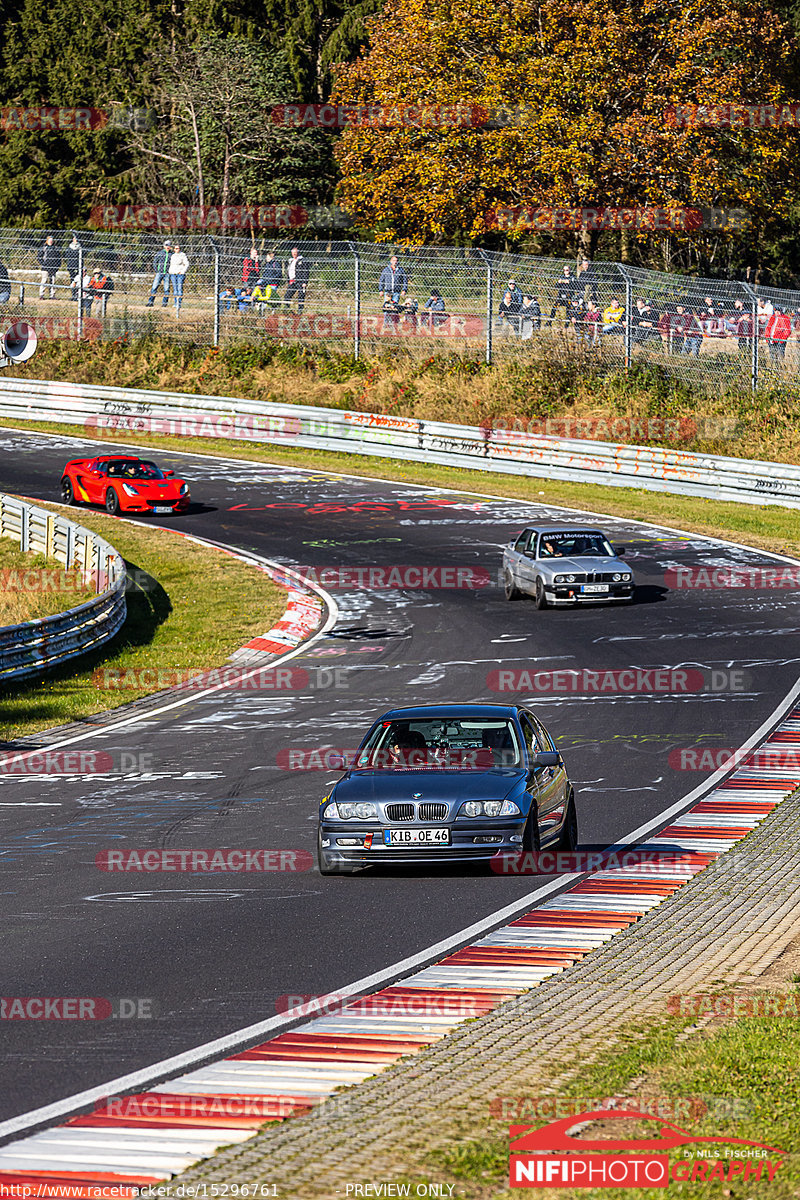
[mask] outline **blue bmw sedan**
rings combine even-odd
[[[365,866],[387,863],[489,862],[498,856],[542,849],[574,850],[578,841],[574,793],[560,755],[543,725],[530,710],[519,705],[464,704],[414,707],[390,710],[376,721],[363,740],[350,766],[320,803],[318,845],[319,870],[324,875],[348,873]]]

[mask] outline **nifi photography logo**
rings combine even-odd
[[[510,1127],[510,1186],[514,1188],[667,1188],[671,1182],[718,1182],[721,1187],[737,1180],[751,1184],[771,1182],[783,1164],[784,1151],[769,1145],[736,1138],[697,1136],[654,1115],[629,1109],[622,1111],[602,1109],[575,1114],[541,1127],[514,1125]],[[593,1140],[586,1126],[598,1121],[606,1124],[616,1121],[647,1123],[648,1132],[642,1137],[624,1139],[602,1138]]]

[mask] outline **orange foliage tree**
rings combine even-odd
[[[349,105],[479,105],[488,110],[520,108],[517,123],[494,128],[346,126],[335,150],[342,175],[338,196],[360,224],[376,228],[380,239],[413,242],[477,240],[486,232],[486,214],[500,206],[740,206],[759,216],[785,213],[797,196],[799,130],[790,128],[672,128],[664,115],[671,105],[728,103],[773,104],[791,99],[795,37],[773,11],[729,0],[531,0],[390,0],[372,23],[369,47],[356,63],[338,68],[333,101]]]

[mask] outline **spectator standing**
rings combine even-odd
[[[282,267],[280,263],[276,260],[274,252],[268,251],[265,256],[258,282],[263,286],[276,288],[280,286],[283,278]]]
[[[167,307],[170,283],[169,276],[169,266],[173,248],[170,242],[164,241],[160,250],[154,256],[152,265],[154,276],[149,297],[146,303],[146,307],[152,307],[159,286],[163,281],[163,298],[162,307]]]
[[[552,327],[557,309],[563,307],[565,311],[564,325],[565,329],[569,321],[570,309],[576,289],[576,283],[570,267],[564,266],[562,276],[558,283],[557,295],[550,312],[549,323]]]
[[[384,267],[379,280],[380,299],[384,302],[389,298],[396,306],[404,300],[408,290],[408,277],[404,268],[400,266],[397,255],[392,255],[388,264]]]
[[[758,299],[757,306],[757,317],[760,336],[764,336],[766,326],[769,320],[774,314],[774,309],[772,303],[767,299]]]
[[[699,357],[700,350],[703,338],[703,328],[697,316],[689,311],[682,305],[677,305],[676,313],[675,329],[682,334],[680,353],[692,356]]]
[[[92,285],[93,276],[85,269],[82,279],[82,302],[81,306],[83,313],[87,316],[91,315],[91,310],[95,295]]]
[[[284,299],[288,304],[296,294],[298,298],[298,314],[302,314],[310,275],[310,266],[301,254],[296,246],[291,249],[286,268],[286,273],[288,284]]]
[[[188,257],[180,249],[179,244],[173,244],[172,253],[169,260],[169,282],[172,288],[175,305],[176,317],[179,313],[183,296],[185,277],[189,267]]]
[[[10,300],[11,292],[11,280],[7,269],[4,263],[0,260],[0,305],[5,305]]]
[[[65,252],[64,257],[65,266],[69,277],[71,288],[71,301],[75,302],[78,298],[78,279],[80,264],[81,247],[77,235],[73,233],[72,238]]]
[[[249,256],[244,258],[242,273],[242,283],[245,285],[254,285],[260,277],[260,268],[259,257],[257,248],[253,246]]]
[[[46,292],[49,284],[49,298],[54,299],[56,290],[55,283],[56,275],[61,265],[62,258],[61,253],[55,244],[53,235],[48,235],[38,250],[38,259],[41,269],[39,300],[47,299]]]
[[[753,333],[753,323],[752,314],[749,309],[745,308],[744,303],[741,299],[737,299],[734,303],[732,318],[737,338],[737,348],[740,353],[746,353],[751,346]]]
[[[576,279],[577,290],[587,302],[591,299],[595,307],[599,307],[599,302],[597,290],[597,277],[594,265],[588,258],[583,257],[579,263]]]
[[[768,320],[765,331],[765,338],[769,349],[771,362],[777,365],[784,363],[786,346],[792,331],[790,316],[782,308],[777,308]]]

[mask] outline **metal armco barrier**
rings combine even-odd
[[[98,593],[94,598],[66,612],[16,625],[0,628],[0,684],[38,676],[53,667],[101,646],[117,633],[126,618],[125,565],[119,553],[100,536],[55,513],[0,493],[0,536],[16,538],[22,550],[43,553],[62,563],[67,569],[74,568],[94,583]]]
[[[135,440],[138,435],[201,437],[270,443],[434,463],[455,467],[634,488],[741,502],[800,508],[800,466],[598,441],[537,436],[504,429],[479,428],[395,416],[229,398],[79,385],[74,383],[0,379],[0,418],[66,423]]]

